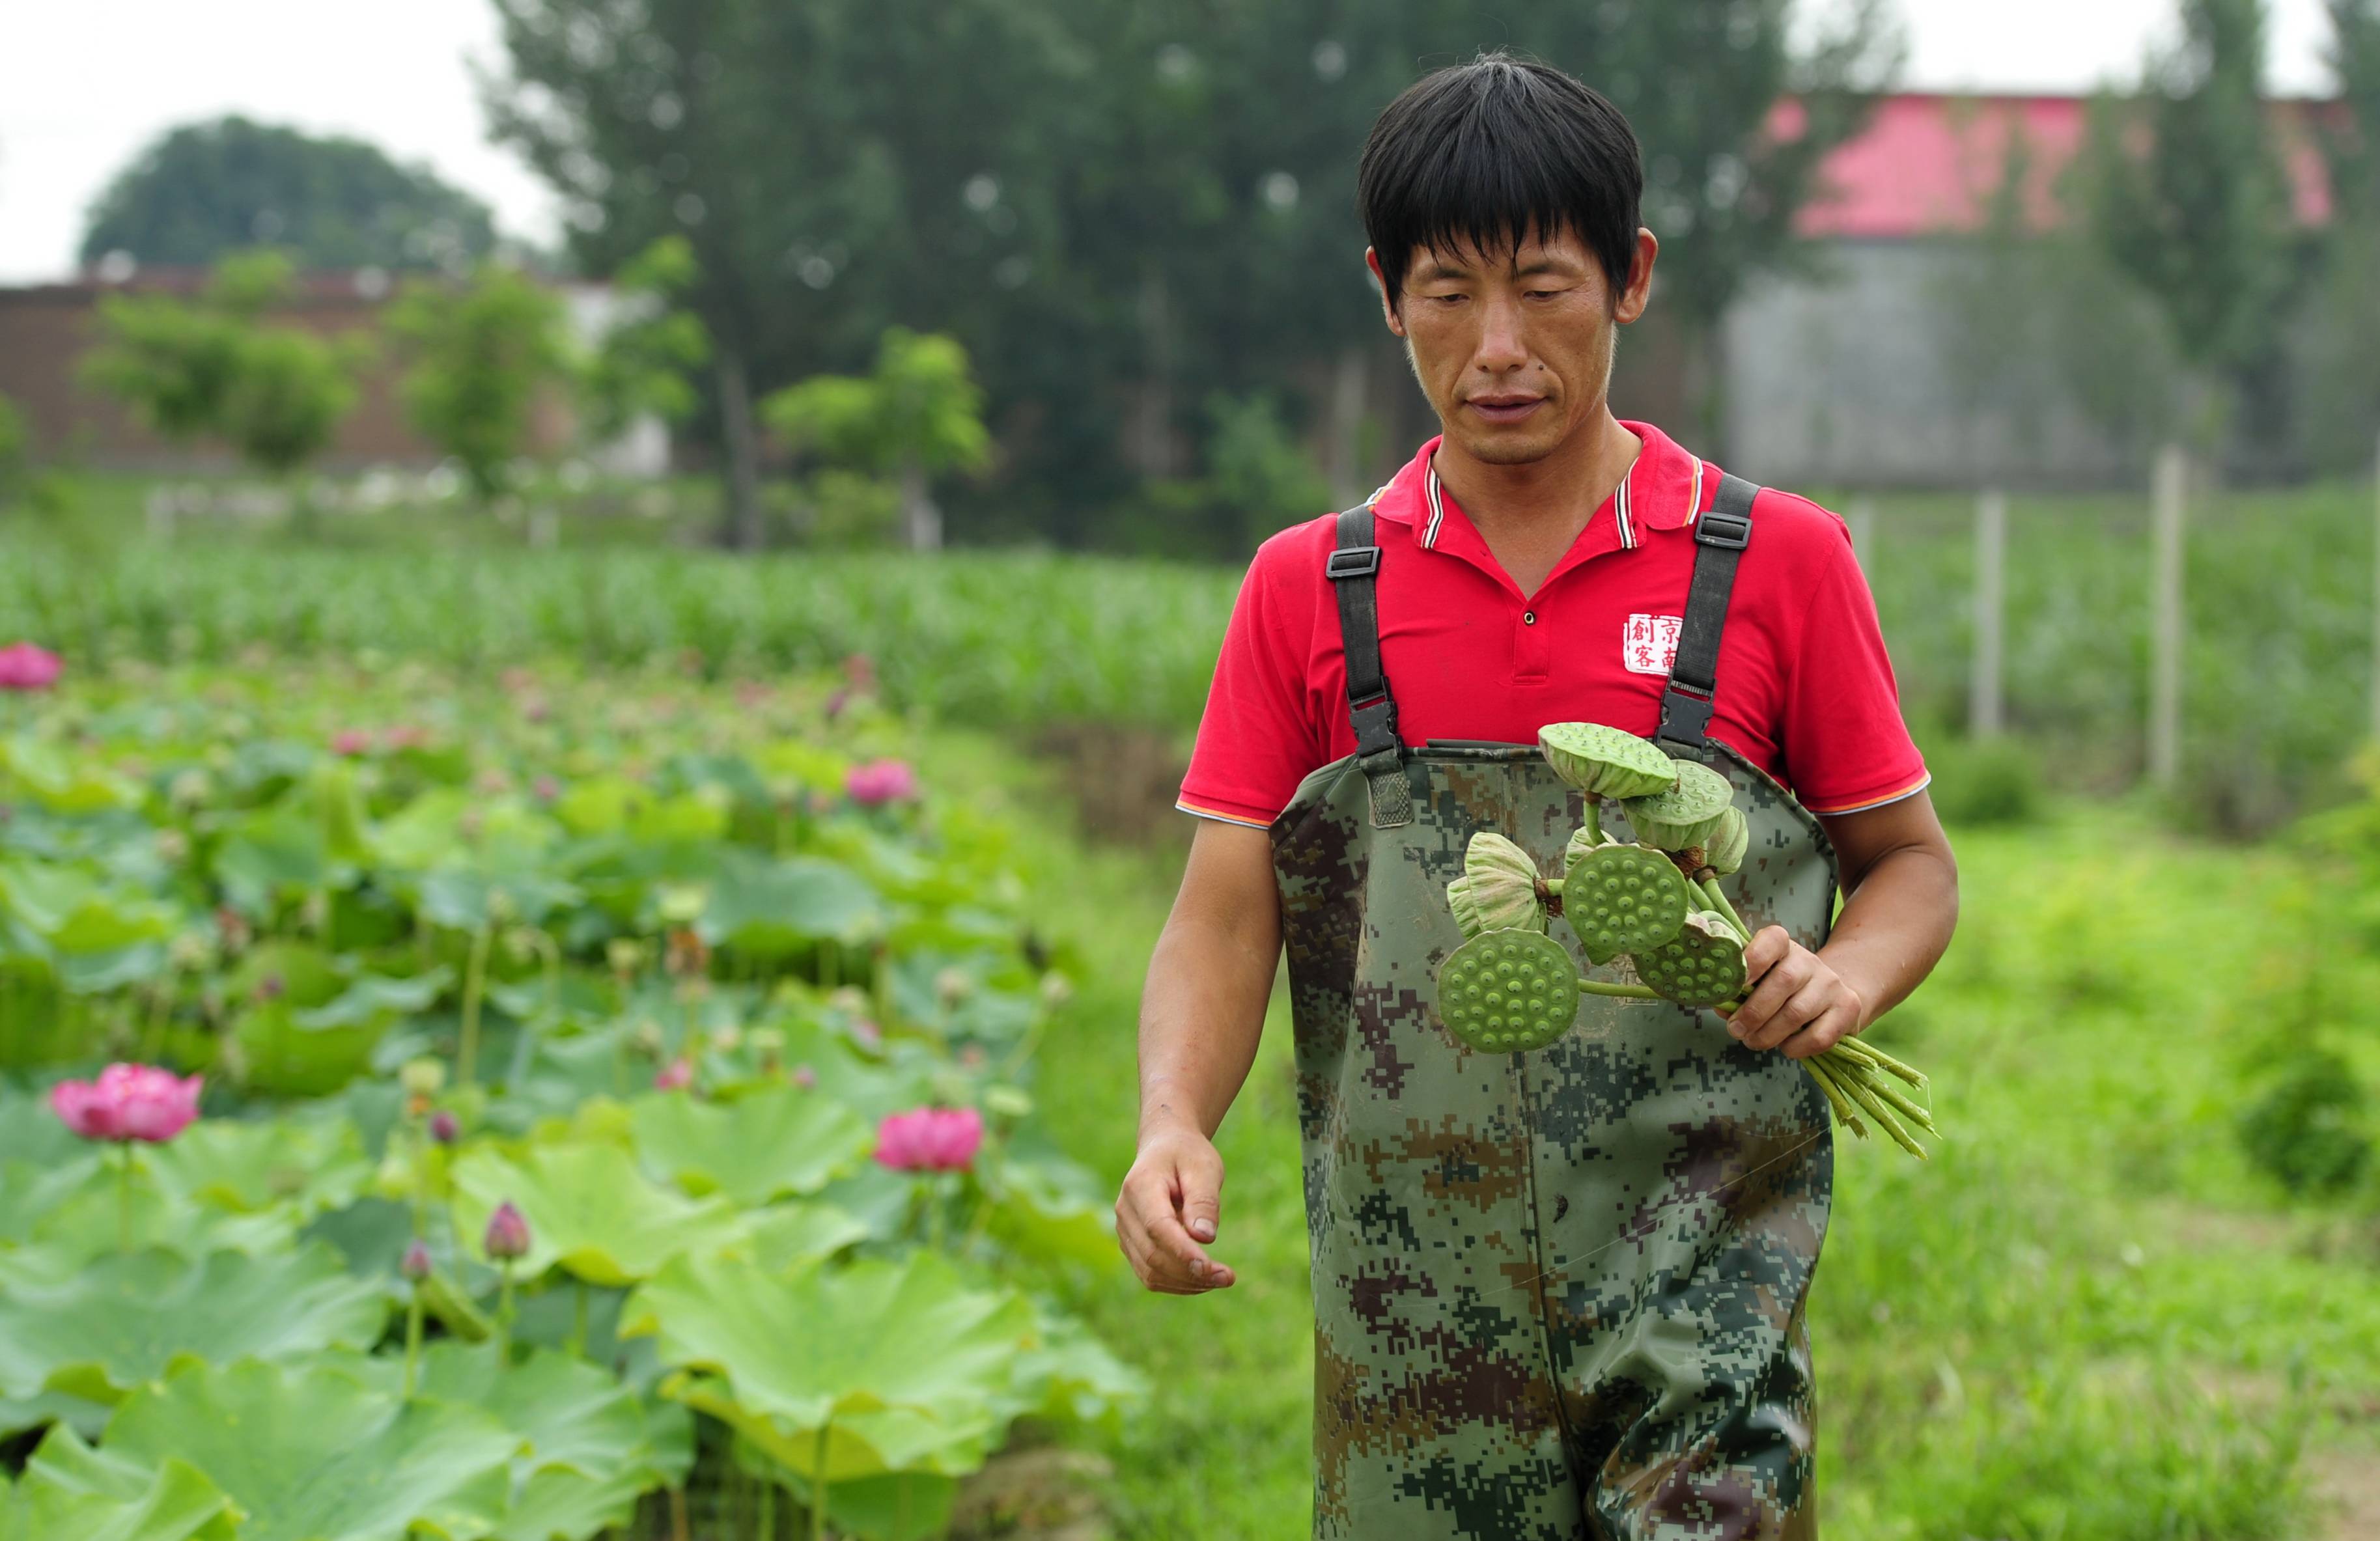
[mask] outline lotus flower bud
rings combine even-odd
[[[432,1258],[425,1244],[419,1236],[411,1241],[403,1253],[400,1263],[400,1275],[408,1281],[418,1283],[427,1280],[433,1270]]]
[[[1748,820],[1741,809],[1731,804],[1725,811],[1719,828],[1709,836],[1705,846],[1705,864],[1713,871],[1722,876],[1732,874],[1739,870],[1748,851]]]
[[[448,1110],[441,1109],[432,1113],[428,1122],[428,1130],[431,1139],[441,1146],[450,1147],[457,1141],[460,1132],[459,1122],[455,1114]]]
[[[1595,799],[1640,797],[1660,792],[1674,783],[1677,763],[1650,741],[1621,729],[1593,722],[1570,722],[1548,724],[1539,730],[1538,744],[1549,766],[1561,780]]]
[[[402,1089],[411,1097],[434,1098],[445,1085],[446,1072],[444,1062],[435,1058],[424,1056],[407,1060],[400,1069],[399,1077]]]
[[[1548,919],[1537,897],[1538,874],[1529,855],[1511,840],[1488,831],[1475,834],[1466,849],[1463,874],[1448,884],[1448,903],[1462,934],[1468,940],[1486,930],[1515,928],[1545,932]]]
[[[641,968],[645,960],[646,951],[642,943],[633,939],[625,938],[614,938],[606,944],[606,956],[608,964],[615,975],[625,977],[635,974]]]
[[[692,1085],[695,1074],[693,1062],[687,1056],[680,1055],[656,1074],[652,1084],[656,1090],[670,1091],[686,1089]]]
[[[806,1090],[814,1089],[818,1083],[817,1074],[810,1064],[805,1062],[796,1065],[792,1073],[791,1078],[795,1084]]]
[[[734,1053],[742,1044],[745,1036],[742,1028],[735,1023],[727,1023],[713,1030],[710,1035],[710,1041],[714,1049],[722,1053]]]
[[[1691,846],[1704,845],[1718,829],[1727,809],[1732,806],[1733,788],[1725,776],[1694,760],[1679,760],[1675,784],[1667,791],[1626,801],[1627,816],[1641,843],[1666,852],[1682,851]]]
[[[483,1238],[483,1251],[492,1261],[504,1261],[516,1259],[527,1254],[531,1246],[530,1232],[525,1216],[507,1199],[501,1203],[490,1217]]]

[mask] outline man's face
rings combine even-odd
[[[1390,330],[1407,340],[1409,359],[1451,443],[1482,464],[1519,464],[1542,459],[1600,413],[1606,402],[1619,326],[1633,321],[1644,309],[1657,242],[1641,229],[1627,286],[1616,294],[1592,252],[1566,227],[1547,240],[1533,233],[1517,246],[1490,250],[1427,249],[1415,253],[1394,303],[1384,302]],[[1366,261],[1379,280],[1378,257],[1367,249]]]

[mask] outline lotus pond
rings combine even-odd
[[[468,680],[370,663],[270,673],[124,668],[0,698],[0,1538],[497,1537],[524,1541],[615,1534],[913,1537],[946,1534],[958,1482],[1007,1443],[1108,1426],[1146,1397],[1145,1382],[1061,1305],[1065,1280],[1115,1259],[1103,1184],[1062,1155],[1036,1116],[1034,1050],[1069,985],[1063,949],[1033,928],[1004,831],[898,760],[908,729],[876,707],[868,672],[789,685],[695,687],[665,675],[591,679],[553,673]],[[164,1067],[152,1084],[107,1063]]]

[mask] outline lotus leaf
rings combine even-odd
[[[230,1499],[196,1468],[178,1457],[167,1457],[152,1470],[101,1456],[69,1429],[55,1426],[34,1451],[22,1481],[12,1486],[0,1476],[0,1541],[233,1541],[236,1533]]]
[[[1680,851],[1701,844],[1718,829],[1732,801],[1733,790],[1726,776],[1694,760],[1677,760],[1677,782],[1668,790],[1648,796],[1630,799],[1624,804],[1632,826],[1642,843],[1663,851]]]
[[[1020,1411],[1047,1417],[1094,1421],[1145,1400],[1150,1388],[1145,1373],[1117,1358],[1081,1320],[1036,1304],[1039,1346],[1020,1354],[1015,1368]]]
[[[177,1456],[207,1474],[246,1512],[239,1541],[402,1541],[419,1527],[456,1538],[486,1535],[501,1519],[508,1502],[510,1463],[523,1441],[489,1413],[441,1400],[402,1401],[369,1365],[327,1360],[285,1366],[251,1359],[219,1367],[186,1359],[163,1380],[133,1390],[107,1426],[103,1450],[111,1456],[156,1464]]]
[[[466,1235],[480,1236],[495,1207],[509,1199],[529,1222],[531,1248],[516,1268],[520,1278],[534,1278],[557,1263],[593,1285],[625,1285],[652,1276],[669,1257],[691,1249],[725,1244],[742,1239],[743,1222],[734,1205],[721,1195],[690,1200],[645,1178],[627,1151],[611,1143],[534,1145],[516,1161],[485,1146],[469,1150],[454,1167],[456,1219]]]
[[[1690,886],[1667,855],[1646,845],[1607,842],[1585,851],[1569,867],[1563,886],[1564,915],[1590,963],[1600,965],[1623,953],[1656,947],[1675,935],[1689,908]]]
[[[648,1094],[628,1105],[640,1164],[659,1181],[674,1183],[695,1196],[721,1191],[745,1207],[763,1205],[786,1195],[814,1195],[833,1178],[856,1169],[870,1148],[873,1129],[856,1113],[840,1102],[783,1084],[724,1104],[700,1101],[681,1092]]]
[[[1580,995],[1576,968],[1568,953],[1552,938],[1525,930],[1488,931],[1462,945],[1444,961],[1438,977],[1438,1008],[1441,1022],[1466,1046],[1486,1052],[1514,1052],[1544,1047],[1569,1030],[1576,1017]]]
[[[0,741],[0,768],[8,771],[9,784],[20,795],[55,813],[73,815],[88,814],[110,808],[138,807],[141,790],[130,778],[115,773],[91,755],[70,755],[65,747],[24,734]]]
[[[371,1171],[358,1129],[345,1119],[284,1117],[268,1121],[206,1119],[194,1123],[174,1141],[147,1153],[144,1159],[164,1192],[183,1202],[207,1204],[239,1212],[256,1212],[289,1204],[302,1219],[349,1205],[363,1192]]]
[[[922,1472],[901,1472],[832,1482],[831,1495],[832,1534],[866,1537],[868,1541],[935,1541],[949,1535],[961,1484],[957,1478]],[[783,1486],[805,1507],[810,1502],[810,1486],[802,1475],[768,1462]]]
[[[1652,742],[1621,729],[1593,722],[1571,722],[1548,724],[1539,730],[1538,744],[1548,764],[1564,782],[1593,798],[1626,799],[1648,795],[1670,787],[1676,778],[1676,763]]]
[[[507,1369],[494,1347],[470,1348],[449,1341],[431,1345],[421,1361],[419,1387],[422,1395],[482,1409],[528,1442],[513,1462],[511,1504],[497,1535],[525,1541],[547,1541],[556,1535],[580,1538],[606,1526],[626,1524],[638,1494],[683,1481],[693,1460],[693,1425],[685,1409],[671,1402],[650,1403],[609,1372],[573,1355],[540,1349]]]
[[[810,1265],[779,1274],[735,1257],[681,1255],[631,1296],[622,1315],[622,1333],[657,1335],[661,1360],[674,1369],[662,1393],[724,1420],[779,1462],[805,1475],[819,1475],[818,1431],[830,1426],[823,1476],[830,1482],[909,1469],[959,1474],[981,1465],[1004,1420],[1002,1408],[1014,1396],[1015,1359],[1038,1343],[1031,1304],[1014,1293],[969,1289],[953,1265],[934,1253],[916,1253],[898,1263],[866,1258],[844,1269]]]
[[[1037,1159],[1012,1156],[1000,1163],[988,1179],[991,1207],[986,1228],[1012,1248],[1026,1255],[1105,1266],[1116,1254],[1111,1199],[1104,1200],[1086,1172],[1062,1158]]]
[[[857,939],[880,927],[886,918],[881,898],[863,878],[839,862],[811,855],[773,860],[731,849],[698,926],[708,942],[761,955],[780,955],[825,939]]]
[[[294,1013],[296,1025],[308,1029],[371,1025],[383,1028],[400,1018],[428,1011],[453,979],[452,971],[441,966],[412,977],[384,977],[367,973],[357,976],[341,993],[325,1003]]]
[[[1639,979],[1666,998],[1688,1006],[1710,1007],[1736,998],[1746,981],[1742,945],[1730,923],[1715,911],[1697,911],[1689,915],[1674,939],[1662,946],[1633,956]]]
[[[233,908],[251,917],[270,916],[283,900],[327,888],[346,886],[355,868],[332,857],[320,825],[296,809],[277,807],[258,811],[241,821],[216,850],[212,873]]]
[[[1466,848],[1463,874],[1449,882],[1447,892],[1450,908],[1464,939],[1472,938],[1486,930],[1521,928],[1545,931],[1548,920],[1538,898],[1538,874],[1534,862],[1519,845],[1500,834],[1484,831],[1474,834]]]
[[[113,1410],[112,1406],[60,1392],[44,1392],[31,1398],[15,1399],[0,1396],[0,1438],[54,1424],[70,1428],[88,1438],[96,1438]]]
[[[774,1206],[747,1215],[751,1253],[764,1268],[781,1272],[799,1264],[828,1257],[875,1234],[865,1219],[838,1206],[814,1200]]]
[[[242,1357],[292,1358],[332,1346],[370,1347],[387,1321],[384,1294],[377,1285],[347,1274],[335,1249],[319,1244],[264,1258],[219,1251],[195,1262],[161,1249],[93,1259],[76,1277],[45,1286],[18,1285],[0,1298],[0,1390],[20,1398],[53,1389],[99,1401],[114,1401],[137,1384],[161,1375],[176,1355],[188,1353],[219,1365]]]
[[[369,1068],[372,1048],[387,1024],[382,1019],[357,1025],[304,1026],[299,1015],[335,1001],[346,988],[334,959],[318,946],[279,940],[257,946],[225,979],[225,989],[238,1008],[233,1029],[242,1081],[253,1089],[285,1096],[316,1096],[334,1093]]]
[[[420,873],[469,858],[474,862],[529,870],[545,864],[543,858],[557,838],[552,821],[516,797],[488,797],[464,787],[434,786],[372,829],[367,838],[375,863],[395,871]]]
[[[7,1256],[9,1269],[20,1279],[36,1267],[49,1277],[62,1277],[89,1260],[123,1251],[125,1212],[115,1161],[85,1158],[51,1172],[34,1174],[17,1165],[0,1171],[0,1240],[15,1239],[25,1244]],[[133,1248],[163,1247],[193,1258],[222,1249],[261,1255],[286,1250],[292,1244],[297,1219],[286,1207],[242,1215],[211,1206],[188,1204],[163,1190],[149,1170],[146,1153],[136,1153],[130,1188],[130,1241]]]
[[[575,885],[549,872],[526,867],[484,869],[444,867],[421,875],[416,892],[420,913],[432,924],[451,930],[468,931],[507,918],[533,925],[541,924],[555,912],[579,903],[583,896]]]

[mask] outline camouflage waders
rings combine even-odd
[[[1542,1050],[1508,1054],[1471,1051],[1439,1025],[1433,1004],[1435,967],[1462,940],[1444,896],[1475,831],[1510,836],[1552,875],[1584,806],[1532,746],[1400,742],[1379,660],[1373,584],[1380,556],[1368,506],[1342,514],[1330,576],[1338,587],[1357,752],[1309,774],[1271,830],[1291,977],[1316,1320],[1315,1541],[1772,1541],[1813,1535],[1813,1381],[1803,1305],[1830,1209],[1832,1142],[1824,1096],[1795,1061],[1737,1045],[1716,1013],[1588,995],[1574,1030]],[[1837,872],[1818,823],[1780,783],[1706,733],[1720,625],[1755,489],[1730,477],[1696,526],[1696,567],[1656,742],[1725,772],[1750,820],[1750,850],[1728,893],[1752,928],[1774,923],[1813,949],[1828,934]],[[1624,809],[1606,802],[1603,828],[1630,839]]]

